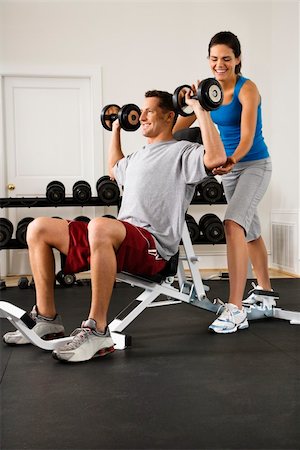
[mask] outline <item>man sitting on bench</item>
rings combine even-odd
[[[36,290],[36,303],[30,315],[37,322],[33,330],[41,337],[46,338],[61,337],[64,333],[64,328],[55,307],[54,294],[55,269],[53,247],[67,256],[63,270],[64,274],[91,270],[92,291],[90,312],[87,319],[71,334],[72,340],[53,352],[54,359],[72,362],[86,361],[96,356],[102,356],[114,350],[114,346],[107,324],[107,313],[117,272],[124,271],[139,275],[153,275],[162,271],[170,258],[178,251],[186,213],[193,196],[195,187],[206,175],[206,169],[210,170],[225,163],[226,157],[222,142],[208,112],[203,109],[198,100],[192,99],[186,93],[186,102],[195,112],[201,129],[203,145],[186,141],[177,141],[173,138],[172,131],[177,116],[173,106],[172,95],[166,92],[153,90],[146,93],[140,119],[142,133],[147,139],[146,145],[140,150],[125,157],[121,149],[120,126],[118,120],[114,121],[108,159],[110,176],[116,179],[123,191],[121,207],[118,216],[118,220],[103,217],[92,219],[89,223],[42,217],[36,219],[28,225],[27,238],[30,262]],[[24,344],[29,342],[19,330],[4,334],[4,341],[8,344]]]

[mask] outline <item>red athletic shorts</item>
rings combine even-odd
[[[126,229],[126,236],[118,250],[116,255],[117,259],[117,272],[125,271],[137,275],[153,275],[163,270],[167,262],[158,254],[153,237],[148,231],[143,228],[135,226],[127,222],[121,221]],[[69,221],[69,227],[70,243],[68,252],[63,270],[65,274],[75,273],[90,270],[90,251],[88,237],[88,223],[79,221]]]

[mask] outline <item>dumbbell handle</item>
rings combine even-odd
[[[108,115],[104,115],[103,118],[105,120],[110,120],[112,122],[116,120],[117,120],[118,116],[118,114],[112,114]]]

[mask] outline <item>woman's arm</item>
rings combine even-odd
[[[240,141],[232,156],[228,157],[225,164],[213,170],[213,175],[222,175],[231,171],[234,165],[248,153],[253,144],[257,120],[257,110],[260,100],[260,96],[256,85],[248,79],[240,91],[239,100],[242,106],[241,122],[240,127]]]
[[[196,119],[196,115],[194,113],[190,116],[185,117],[183,116],[178,116],[178,117],[172,131],[174,135],[174,133],[182,129],[188,128],[194,123]]]
[[[239,95],[239,99],[242,106],[241,125],[241,135],[239,144],[236,149],[232,156],[235,158],[236,162],[243,158],[249,151],[252,147],[255,134],[257,119],[257,109],[260,102],[260,96],[257,88],[255,84],[249,80],[244,84],[241,90]]]

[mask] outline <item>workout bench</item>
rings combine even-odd
[[[135,319],[147,308],[179,304],[184,302],[196,307],[215,313],[222,311],[223,303],[218,300],[210,301],[207,296],[208,287],[203,284],[199,269],[199,259],[195,254],[186,223],[183,229],[182,242],[183,256],[178,258],[178,265],[173,259],[169,265],[170,271],[160,277],[146,278],[137,276],[123,272],[117,274],[117,281],[144,289],[142,293],[125,308],[118,315],[109,325],[116,349],[124,349],[131,344],[131,337],[122,333],[131,322]],[[0,301],[0,317],[7,319],[29,339],[31,343],[45,350],[55,350],[73,338],[68,337],[46,341],[40,338],[32,329],[35,323],[26,311],[8,302]],[[255,320],[265,318],[274,318],[288,320],[292,324],[300,324],[300,312],[285,310],[262,303],[263,304],[248,307],[248,320]],[[183,261],[187,262],[192,281],[187,280],[184,268]],[[166,299],[157,300],[160,295]],[[174,278],[177,273],[176,283]]]
[[[123,349],[130,345],[131,337],[122,333],[130,323],[140,315],[146,308],[179,304],[184,302],[214,313],[222,312],[224,305],[220,300],[210,301],[205,293],[210,289],[203,284],[199,269],[199,259],[195,254],[188,229],[185,222],[182,237],[182,247],[184,255],[173,257],[168,265],[168,271],[157,276],[145,278],[122,272],[117,274],[117,281],[126,283],[143,289],[142,293],[125,308],[118,315],[109,325],[116,349]],[[0,301],[0,317],[6,318],[18,329],[35,345],[46,350],[53,350],[72,339],[68,337],[46,341],[40,338],[32,329],[36,325],[27,312],[7,302]],[[289,320],[291,324],[300,324],[300,312],[284,310],[276,307],[270,306],[266,301],[258,305],[251,306],[247,309],[249,321],[265,318],[273,318]],[[200,127],[194,127],[181,130],[173,135],[178,140],[187,140],[194,142],[202,143]],[[186,277],[183,262],[186,260],[191,277],[191,282]],[[158,296],[164,296],[165,300],[158,301]],[[176,284],[174,278],[177,274]]]

